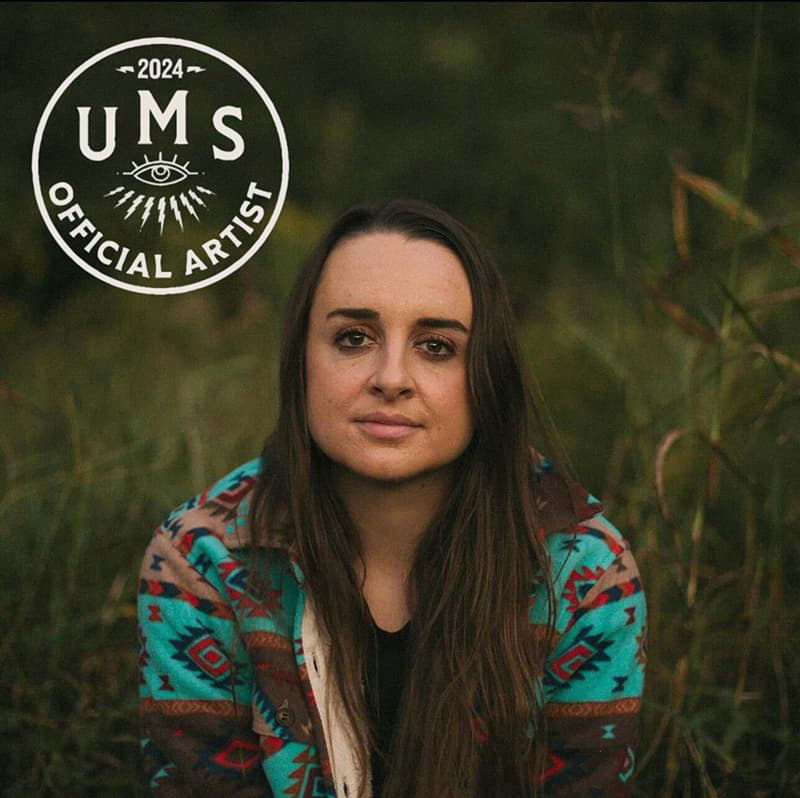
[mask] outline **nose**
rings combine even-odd
[[[388,400],[409,396],[413,394],[413,380],[408,367],[407,358],[408,354],[400,344],[391,344],[387,342],[381,349],[375,361],[375,367],[370,382],[370,388],[371,392]]]

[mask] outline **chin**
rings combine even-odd
[[[371,461],[366,458],[356,463],[339,462],[339,467],[365,480],[390,484],[401,484],[418,480],[437,475],[445,475],[455,462],[449,461],[442,463],[431,462],[415,463],[380,460]]]

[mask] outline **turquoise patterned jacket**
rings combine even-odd
[[[306,598],[303,573],[288,546],[270,549],[259,595],[248,586],[250,559],[248,516],[250,497],[261,467],[257,458],[241,466],[172,512],[156,530],[142,564],[139,596],[141,745],[147,781],[157,796],[355,798],[363,786],[348,739],[346,721],[334,696],[327,695],[325,638],[318,633],[311,604]],[[599,502],[585,495],[576,524],[565,486],[545,460],[537,470],[539,511],[552,563],[558,604],[555,643],[546,664],[542,690],[548,737],[544,793],[553,796],[624,796],[629,794],[644,677],[646,628],[645,603],[638,571],[627,542],[601,514]],[[532,594],[530,613],[533,634],[546,621],[544,595]]]

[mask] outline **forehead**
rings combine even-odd
[[[340,242],[328,256],[315,295],[313,308],[322,312],[341,307],[375,309],[383,316],[395,312],[423,317],[434,316],[456,317],[468,327],[471,320],[472,302],[468,280],[459,258],[444,245],[425,239],[412,239],[396,232],[373,232],[358,235]]]

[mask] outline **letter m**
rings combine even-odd
[[[151,116],[162,131],[166,130],[172,118],[176,116],[176,133],[174,141],[176,145],[187,145],[186,128],[187,116],[186,105],[188,90],[179,90],[174,93],[166,108],[162,110],[149,90],[139,90],[140,104],[140,135],[138,145],[151,145],[150,124]]]

